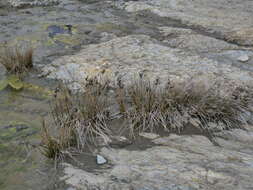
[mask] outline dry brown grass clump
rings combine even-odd
[[[107,92],[107,84],[100,85],[98,81],[93,79],[94,80],[89,80],[85,87],[85,92],[81,92],[74,94],[68,90],[65,86],[61,85],[52,103],[52,114],[54,122],[54,126],[51,129],[51,134],[49,131],[51,126],[44,126],[42,129],[42,139],[44,145],[45,155],[50,158],[57,157],[65,151],[70,148],[74,148],[77,150],[81,150],[87,145],[96,143],[96,137],[102,137],[106,141],[110,132],[107,125],[107,121],[109,117],[108,103]],[[54,129],[56,134],[54,137],[52,134],[52,129]]]
[[[233,87],[229,92],[224,90],[222,82],[217,82],[207,87],[199,81],[190,80],[180,83],[173,83],[168,80],[165,86],[160,84],[159,79],[153,82],[145,80],[141,77],[126,87],[119,81],[118,86],[109,99],[108,93],[109,83],[100,84],[97,79],[87,80],[84,86],[85,91],[73,94],[64,86],[60,86],[52,103],[52,113],[54,124],[52,128],[44,124],[42,130],[42,137],[46,156],[50,158],[58,157],[71,148],[82,150],[89,144],[96,144],[97,137],[101,137],[107,142],[112,130],[108,125],[118,119],[126,130],[133,138],[141,132],[159,132],[163,131],[180,133],[188,127],[195,127],[212,137],[213,132],[242,127],[247,123],[247,115],[252,113],[251,107],[252,105],[253,89],[246,86]],[[118,109],[119,113],[112,113],[116,106]],[[52,135],[52,129],[55,130],[55,135]],[[126,121],[122,123],[122,120]]]
[[[4,65],[6,69],[9,74],[14,74],[19,76],[27,72],[32,68],[33,68],[33,49],[30,47],[18,46],[14,46],[16,47],[5,47],[4,51],[0,54],[0,64]]]
[[[46,124],[44,119],[42,125],[42,130],[41,134],[43,149],[42,153],[48,158],[59,158],[57,157],[61,156],[61,151],[62,151],[64,147],[61,146],[61,142],[60,142],[55,138],[53,136],[49,130],[48,126]]]
[[[242,91],[246,89],[246,87],[239,87],[234,89],[229,93],[225,95],[218,83],[214,84],[209,89],[202,88],[200,84],[196,84],[192,81],[185,82],[180,84],[171,84],[169,80],[165,87],[161,87],[158,80],[152,84],[150,81],[146,81],[141,78],[140,79],[124,89],[119,90],[118,101],[120,110],[129,122],[130,130],[132,136],[141,132],[148,131],[155,132],[161,130],[172,132],[180,132],[190,125],[198,128],[210,134],[215,130],[225,130],[240,127],[247,123],[244,114],[250,112],[250,106],[252,102],[252,89],[248,88],[248,91],[242,97]],[[216,125],[216,129],[212,127]]]

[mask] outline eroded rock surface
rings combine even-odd
[[[252,36],[252,32],[253,22],[252,18],[253,14],[253,4],[251,0],[246,0],[242,2],[241,0],[215,0],[211,1],[207,0],[196,0],[192,1],[184,0],[150,0],[146,1],[133,1],[127,2],[123,5],[119,6],[129,12],[136,12],[146,10],[150,11],[160,16],[179,20],[183,23],[189,26],[195,27],[200,27],[206,31],[208,31],[212,33],[217,32],[225,36],[226,39],[236,42],[243,45],[253,45]]]
[[[69,164],[65,164],[64,175],[61,180],[66,180],[66,183],[81,189],[93,188],[109,190],[113,189],[136,190],[197,190],[201,189],[206,190],[218,190],[222,189],[229,190],[239,190],[237,189],[249,190],[253,188],[251,181],[253,173],[253,147],[251,142],[253,138],[253,134],[244,132],[238,129],[238,131],[228,132],[228,137],[230,133],[239,134],[234,138],[227,138],[231,140],[225,140],[221,138],[217,138],[218,146],[213,145],[206,137],[197,135],[187,136],[170,135],[169,137],[157,138],[153,140],[156,146],[143,150],[136,150],[105,148],[101,149],[101,154],[108,159],[113,165],[111,169],[101,170],[93,173],[78,169]]]
[[[92,77],[103,74],[105,76],[115,81],[119,78],[125,83],[129,82],[137,77],[141,73],[151,80],[158,78],[165,82],[169,75],[173,79],[186,79],[195,75],[202,76],[210,80],[219,77],[222,79],[228,79],[231,81],[244,82],[248,82],[252,80],[250,73],[236,68],[228,64],[221,64],[215,61],[195,55],[191,55],[179,49],[172,48],[165,46],[145,35],[132,35],[126,37],[118,38],[102,43],[84,47],[81,51],[74,55],[70,56],[64,56],[56,60],[49,66],[43,68],[44,72],[43,74],[50,78],[62,80],[66,82],[69,82],[77,88],[80,83],[84,82],[86,77]]]
[[[178,28],[172,27],[159,27],[160,31],[163,37],[163,42],[167,44],[172,47],[176,47],[190,52],[194,52],[199,54],[206,53],[211,53],[224,51],[234,49],[232,50],[237,50],[242,49],[236,45],[227,42],[223,40],[221,40],[208,36],[203,35],[198,33],[191,29]]]
[[[126,83],[141,73],[151,80],[157,77],[163,80],[168,76],[178,80],[189,78],[190,76],[197,75],[203,78],[237,82],[252,82],[251,64],[252,66],[252,37],[249,31],[253,26],[252,19],[253,13],[249,7],[253,7],[251,0],[242,2],[238,0],[228,1],[191,1],[181,0],[177,1],[169,0],[149,0],[147,1],[123,1],[112,3],[119,8],[135,14],[147,16],[151,20],[155,18],[160,25],[155,25],[155,29],[158,33],[154,36],[137,34],[121,37],[113,36],[104,41],[83,47],[81,51],[71,56],[64,56],[56,60],[42,69],[45,76],[70,82],[73,88],[79,88],[86,77],[96,76],[102,74],[116,81],[119,77]],[[159,137],[153,134],[144,134],[154,145],[146,149],[127,149],[128,145],[119,148],[101,148],[100,153],[113,166],[109,169],[103,169],[92,172],[64,163],[64,175],[61,179],[72,187],[79,189],[100,189],[109,190],[113,189],[138,190],[218,190],[223,189],[232,190],[243,189],[248,190],[252,189],[251,177],[253,173],[253,148],[251,144],[253,137],[251,126],[247,131],[237,129],[216,134],[216,141],[219,146],[211,142],[205,136],[191,135],[178,136],[173,134],[167,137]],[[166,18],[168,23],[174,20],[181,24],[172,25],[166,24]]]
[[[59,3],[59,0],[9,0],[7,1],[11,4],[10,5],[16,8],[21,8],[35,6],[46,6],[55,5]]]

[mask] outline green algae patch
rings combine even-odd
[[[12,89],[17,90],[21,90],[24,86],[23,82],[19,79],[20,78],[14,75],[11,75],[5,79],[1,80],[0,83],[0,91],[4,90],[7,86],[10,86]]]
[[[62,43],[65,46],[75,46],[80,44],[81,42],[81,36],[78,35],[78,30],[76,26],[70,25],[61,24],[45,23],[42,27],[42,31],[46,32],[48,37],[43,43],[47,46],[52,46],[58,43]]]
[[[6,80],[1,80],[0,83],[0,91],[4,90],[8,85],[8,81]]]
[[[49,38],[49,39],[45,41],[44,45],[49,47],[55,45],[55,41],[53,39]]]
[[[25,138],[30,136],[38,132],[38,130],[30,127],[26,125],[7,125],[9,126],[1,127],[0,130],[0,138],[1,140],[6,142],[12,140],[16,140]]]
[[[45,98],[49,98],[53,96],[52,95],[55,93],[53,91],[48,89],[41,86],[36,85],[34,84],[28,83],[24,83],[24,89],[28,90],[34,93],[40,94],[41,96]]]
[[[67,34],[61,34],[57,35],[52,39],[56,42],[60,42],[66,45],[68,45],[75,46],[80,44],[81,43],[80,39],[74,36],[71,36]]]
[[[47,98],[51,97],[53,95],[53,91],[50,90],[40,86],[34,84],[23,82],[21,79],[14,75],[12,75],[8,77],[7,78],[0,81],[0,91],[1,91],[8,87],[8,86],[12,89],[16,91],[19,91],[23,89],[31,91],[35,93],[37,93],[41,95],[42,97]]]
[[[0,128],[0,139],[1,139],[0,143],[6,143],[22,139],[32,136],[38,132],[38,129],[32,127],[32,124],[26,122],[18,121],[11,121],[4,125],[1,125]]]
[[[45,38],[44,38],[42,33],[35,33],[27,35],[22,35],[18,36],[12,40],[8,41],[8,43],[4,45],[7,45],[11,47],[13,46],[13,47],[19,44],[28,44],[34,49],[41,43],[39,42],[44,42],[45,40]]]
[[[27,157],[27,153],[23,146],[16,143],[5,143],[7,144],[0,143],[0,163],[1,167],[0,178],[0,189],[5,189],[8,184],[12,184],[16,182],[20,177],[20,174],[25,173],[26,173],[28,169],[29,169],[31,164],[34,165],[34,163],[28,158]]]
[[[11,76],[7,78],[8,85],[12,88],[16,90],[20,90],[24,87],[24,83],[16,76],[12,75]]]
[[[16,134],[16,129],[14,128],[8,128],[10,129],[2,130],[1,129],[1,134],[0,135],[1,139],[5,140],[5,138],[9,139],[7,138],[14,136],[15,132]]]
[[[77,26],[73,25],[66,25],[63,23],[39,23],[40,25],[38,28],[38,30],[32,33],[17,36],[11,40],[6,43],[8,44],[0,43],[0,47],[3,47],[7,45],[10,46],[15,46],[18,44],[29,44],[35,49],[38,47],[53,47],[61,45],[61,46],[65,46],[65,48],[69,48],[67,47],[72,46],[80,45],[83,37],[78,33],[80,33]],[[55,27],[56,29],[52,28]]]
[[[6,126],[1,126],[0,131],[0,164],[1,168],[0,177],[0,189],[3,189],[7,187],[11,184],[16,183],[16,180],[20,178],[20,176],[26,173],[31,167],[36,168],[37,164],[33,159],[30,154],[30,153],[34,152],[34,148],[27,146],[25,142],[27,142],[29,135],[32,135],[36,130],[30,127],[22,122],[14,121],[9,123],[11,124]]]

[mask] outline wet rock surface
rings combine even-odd
[[[224,80],[231,84],[244,82],[252,83],[253,60],[253,2],[249,0],[143,0],[139,1],[55,0],[10,0],[6,1],[0,0],[0,46],[24,43],[31,43],[35,50],[35,66],[41,72],[40,76],[69,82],[72,88],[79,89],[81,84],[86,78],[101,74],[115,81],[120,78],[126,83],[141,73],[146,77],[152,80],[158,77],[163,81],[168,75],[177,80],[187,79],[194,75],[199,75],[199,80],[207,79],[207,83],[214,80]],[[16,189],[38,189],[45,190],[55,189],[59,190],[72,189],[100,189],[111,190],[115,189],[144,190],[218,190],[222,189],[233,190],[253,190],[252,182],[253,168],[252,126],[248,126],[248,131],[237,129],[216,134],[216,141],[219,146],[211,142],[204,136],[186,134],[181,136],[172,134],[166,137],[161,137],[154,134],[141,134],[147,140],[134,143],[123,137],[116,138],[110,143],[110,147],[101,147],[94,151],[108,161],[102,168],[96,167],[96,156],[81,156],[81,161],[88,167],[80,167],[75,164],[63,163],[63,173],[55,175],[50,181],[46,175],[52,176],[55,171],[36,167],[32,170],[34,163],[41,162],[41,154],[36,150],[32,157],[24,155],[24,150],[20,143],[28,138],[33,146],[38,146],[39,118],[47,114],[46,102],[42,102],[29,94],[10,93],[8,90],[0,93],[0,138],[0,154],[5,156],[0,162],[0,166],[4,165],[4,171],[8,173],[4,178],[4,185],[0,179],[0,186],[7,190]],[[28,121],[29,125],[9,124],[12,119]],[[0,67],[0,79],[6,78],[6,71]],[[21,156],[15,152],[22,147]]]

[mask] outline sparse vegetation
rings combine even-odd
[[[61,150],[65,147],[61,147],[60,142],[50,134],[49,128],[47,126],[45,122],[45,120],[43,120],[42,126],[42,130],[41,134],[43,149],[43,153],[46,157],[51,158],[56,158],[60,156]]]
[[[119,118],[112,117],[116,114],[111,112],[111,108],[118,107],[120,118],[125,120],[127,124],[122,126],[128,129],[130,136],[134,137],[141,132],[156,132],[162,130],[169,132],[181,132],[190,125],[199,128],[205,133],[211,134],[216,130],[227,130],[241,127],[248,122],[245,117],[245,113],[251,113],[250,106],[252,103],[253,92],[251,87],[242,86],[232,89],[229,93],[225,93],[220,82],[215,83],[208,88],[203,87],[192,80],[180,83],[173,83],[168,80],[166,85],[161,85],[158,79],[153,82],[146,81],[141,77],[128,86],[124,86],[121,81],[118,81],[118,85],[114,90],[114,96],[108,97],[108,93],[109,83],[101,84],[95,79],[87,80],[84,87],[85,91],[73,94],[64,86],[60,86],[52,104],[52,114],[56,131],[56,135],[54,138],[49,131],[49,126],[43,125],[42,135],[46,156],[51,158],[59,155],[62,151],[72,147],[81,150],[89,143],[95,144],[97,137],[102,137],[107,140],[111,134],[110,121]]]
[[[72,147],[74,147],[80,150],[84,148],[87,145],[96,143],[96,137],[101,137],[106,140],[109,134],[109,130],[106,121],[108,120],[109,116],[107,92],[107,83],[100,85],[96,79],[88,80],[87,78],[87,83],[85,86],[85,92],[79,92],[75,94],[68,90],[66,86],[60,85],[55,95],[55,97],[51,105],[53,119],[54,121],[54,129],[56,129],[56,136],[52,135],[52,130],[49,134],[50,126],[43,124],[42,133],[42,140],[44,145],[45,155],[50,158],[58,157],[59,155],[63,155],[63,152]]]
[[[32,68],[33,68],[33,49],[30,47],[18,46],[14,46],[16,47],[5,47],[3,51],[0,55],[0,64],[4,65],[8,73],[20,76],[27,72]]]
[[[120,96],[128,100],[121,100],[120,107],[124,107],[126,120],[127,118],[130,123],[130,130],[133,137],[136,133],[146,131],[155,132],[158,130],[164,130],[170,132],[180,132],[185,128],[191,125],[200,129],[212,135],[214,129],[213,124],[220,128],[218,130],[223,130],[240,127],[247,123],[244,117],[244,114],[250,112],[250,105],[252,102],[252,91],[249,87],[246,93],[246,88],[239,87],[232,90],[229,94],[225,94],[218,83],[212,85],[210,88],[206,89],[200,85],[196,84],[192,81],[188,81],[180,84],[172,84],[169,80],[165,87],[160,87],[158,80],[151,84],[151,82],[141,79],[137,82],[136,82],[125,89],[125,95]],[[124,101],[129,103],[128,104],[122,105]],[[243,88],[245,92],[243,96],[242,95]]]

